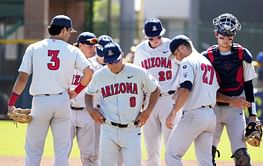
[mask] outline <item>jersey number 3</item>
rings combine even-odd
[[[47,64],[48,69],[53,70],[58,70],[60,66],[60,59],[58,58],[59,50],[48,50],[48,56],[51,56],[50,62],[48,63]]]
[[[203,72],[203,77],[202,75],[203,83],[207,84],[212,85],[215,73],[215,72],[214,68],[210,65],[205,64],[201,64],[201,69]]]

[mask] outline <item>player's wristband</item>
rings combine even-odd
[[[87,86],[84,86],[81,84],[80,84],[73,90],[78,94]]]
[[[20,95],[14,92],[13,91],[10,97],[8,102],[8,106],[14,106],[17,100],[20,96]]]
[[[255,102],[253,102],[252,101],[251,106],[252,107],[248,108],[249,112],[249,115],[252,116],[254,115],[255,117],[257,115],[256,106]]]

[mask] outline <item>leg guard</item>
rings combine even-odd
[[[237,150],[236,150],[232,156],[230,157],[233,158],[234,158],[235,164],[235,166],[251,166],[250,161],[250,157],[248,153],[247,154],[247,149],[245,148],[241,148]]]
[[[216,151],[218,155],[218,159],[220,157],[220,153],[218,149],[217,151],[217,148],[214,146],[212,146],[212,160],[213,166],[216,166],[215,158],[216,156]]]

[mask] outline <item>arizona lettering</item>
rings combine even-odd
[[[171,69],[172,67],[171,62],[172,61],[165,57],[153,57],[151,58],[146,59],[141,62],[141,66],[146,69],[158,67],[167,68]]]
[[[136,83],[131,83],[125,82],[127,83],[117,83],[106,86],[101,88],[101,90],[103,98],[108,97],[114,95],[127,93],[132,94],[138,94],[138,88]]]

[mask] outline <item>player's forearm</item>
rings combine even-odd
[[[82,78],[81,79],[80,84],[84,86],[87,86],[91,79],[94,72],[93,70],[87,67],[87,68],[84,69],[83,74],[84,74]]]
[[[85,101],[86,107],[88,111],[93,109],[93,102],[94,98],[93,95],[85,94]]]
[[[144,111],[148,111],[151,112],[156,104],[160,96],[160,89],[161,88],[157,87],[154,92],[152,92],[149,99],[149,103],[146,110]]]
[[[21,72],[20,71],[19,75],[18,75],[15,83],[12,90],[13,92],[20,95],[23,91],[24,90],[28,80],[29,76],[27,73]]]

